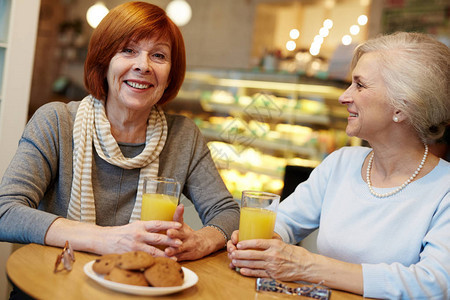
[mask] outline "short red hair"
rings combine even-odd
[[[186,69],[186,62],[184,41],[181,33],[179,29],[160,7],[144,2],[129,2],[118,6],[111,10],[100,23],[91,36],[84,68],[84,83],[88,92],[98,99],[106,100],[108,92],[108,86],[106,78],[109,64],[113,56],[132,41],[138,41],[156,36],[159,38],[168,38],[171,42],[171,68],[169,76],[170,83],[158,103],[161,104],[169,101],[175,98],[183,82]]]

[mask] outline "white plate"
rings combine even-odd
[[[84,265],[84,271],[86,275],[98,283],[106,287],[115,291],[131,294],[138,295],[148,295],[152,296],[172,294],[194,286],[198,281],[198,276],[192,271],[184,267],[182,267],[184,274],[184,281],[181,286],[169,287],[148,287],[136,286],[125,284],[118,283],[107,280],[103,278],[103,276],[98,274],[93,271],[92,266],[94,264],[95,260],[89,262]]]

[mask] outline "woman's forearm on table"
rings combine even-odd
[[[83,251],[100,254],[104,252],[100,247],[103,245],[102,240],[106,237],[102,233],[106,229],[96,225],[74,221],[63,218],[58,218],[52,223],[47,232],[45,238],[45,244],[51,246],[63,247],[66,241],[70,241],[71,245],[74,249],[74,250]]]
[[[304,277],[301,279],[310,282],[317,283],[322,282],[322,284],[332,288],[347,291],[358,294],[363,294],[363,281],[362,266],[359,264],[348,263],[320,255],[315,254],[307,268]]]

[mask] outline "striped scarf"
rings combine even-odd
[[[111,127],[106,115],[104,102],[89,95],[82,100],[76,115],[73,132],[74,145],[73,160],[73,180],[67,218],[73,220],[95,224],[96,220],[95,209],[95,203],[91,176],[93,155],[93,143],[99,156],[108,163],[126,169],[133,169],[140,168],[138,187],[135,203],[130,220],[132,222],[140,219],[142,199],[143,179],[147,177],[157,177],[159,165],[159,155],[165,143],[167,135],[167,123],[163,111],[155,105],[152,109],[149,117],[146,135],[146,144],[142,153],[133,158],[125,158],[111,132]]]

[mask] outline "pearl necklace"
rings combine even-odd
[[[428,154],[428,145],[424,143],[425,149],[424,155],[421,162],[419,166],[410,178],[404,182],[401,186],[396,189],[395,190],[385,194],[380,194],[374,191],[374,190],[371,183],[370,176],[374,155],[373,151],[371,156],[369,159],[366,174],[366,178],[367,184],[372,195],[373,195],[379,198],[382,198],[391,196],[399,192],[403,189],[410,183],[414,180],[414,178],[418,175],[424,164],[427,158]]]

